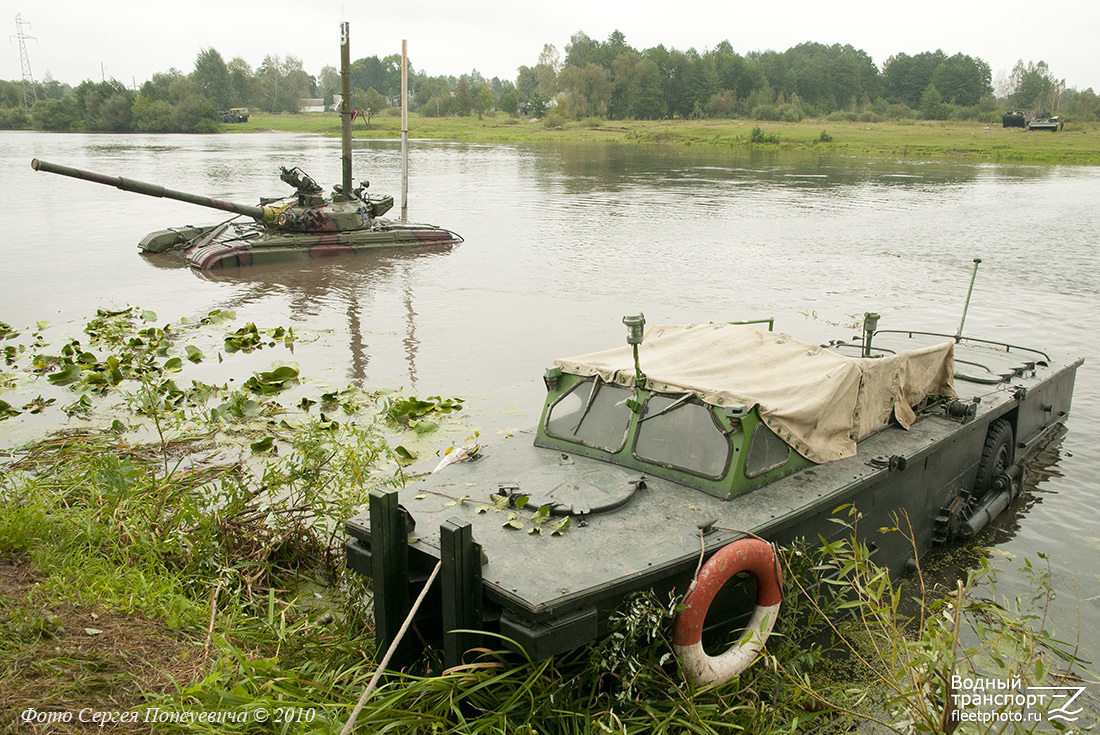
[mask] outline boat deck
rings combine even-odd
[[[505,607],[536,618],[558,615],[695,568],[701,549],[709,553],[748,532],[771,538],[782,538],[881,482],[899,467],[887,459],[900,457],[910,468],[924,464],[918,472],[905,473],[915,484],[936,455],[959,454],[960,468],[950,472],[944,487],[972,478],[989,422],[1013,409],[1023,395],[1040,389],[1056,375],[1075,370],[1077,363],[1052,365],[1044,354],[965,340],[957,349],[957,391],[963,403],[979,399],[971,416],[947,417],[942,404],[923,413],[908,431],[894,425],[862,441],[855,456],[811,467],[758,490],[728,501],[651,476],[625,505],[611,512],[590,514],[561,535],[551,537],[548,523],[539,535],[526,520],[520,529],[505,527],[512,516],[494,507],[490,498],[504,484],[523,488],[525,474],[562,470],[558,463],[568,463],[582,482],[586,472],[599,472],[604,483],[612,471],[620,484],[642,477],[637,470],[609,466],[605,463],[535,447],[522,435],[485,447],[479,460],[450,465],[440,473],[419,479],[399,492],[399,501],[416,520],[414,551],[433,559],[441,557],[439,525],[446,521],[469,522],[487,560],[482,569],[486,594]],[[1068,412],[1068,394],[1063,405],[1037,411],[1039,417],[1019,441],[1027,449]],[[913,332],[876,336],[875,345],[888,350],[896,346],[909,347],[930,337]],[[346,523],[350,535],[370,546],[370,516],[365,512]],[[914,501],[908,513],[934,513],[943,499],[930,493],[928,498]]]

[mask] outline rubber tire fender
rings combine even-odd
[[[751,666],[772,631],[782,600],[782,577],[772,545],[760,539],[744,538],[728,544],[713,555],[703,566],[694,585],[684,599],[684,609],[679,613],[674,627],[673,648],[689,681],[698,686],[722,684],[734,678]],[[755,575],[757,584],[756,603],[751,618],[739,640],[721,655],[710,656],[703,650],[702,633],[708,610],[720,588],[735,575],[747,571]]]

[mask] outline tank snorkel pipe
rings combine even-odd
[[[341,196],[346,199],[353,198],[352,171],[352,98],[350,72],[350,34],[348,22],[342,22],[341,27],[341,95],[342,151],[342,185]]]

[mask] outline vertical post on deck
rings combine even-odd
[[[444,666],[450,668],[462,664],[463,653],[481,644],[477,634],[452,632],[458,630],[479,630],[482,626],[482,553],[480,545],[473,541],[471,524],[467,521],[449,520],[442,523],[440,527],[441,571],[444,643]]]
[[[369,506],[372,583],[375,623],[375,635],[380,657],[396,638],[410,609],[408,535],[405,516],[398,504],[398,492],[394,490],[375,490],[370,493]],[[394,654],[391,664],[398,669],[412,660],[407,637]]]

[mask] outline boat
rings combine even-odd
[[[834,521],[840,507],[859,510],[859,535],[875,562],[898,576],[912,570],[929,549],[971,539],[1021,493],[1025,462],[1067,419],[1080,359],[1061,359],[1043,350],[964,336],[962,322],[955,334],[879,328],[879,314],[867,313],[861,334],[817,345],[774,330],[773,320],[646,326],[642,314],[625,317],[626,345],[556,361],[544,373],[546,397],[534,438],[457,448],[402,488],[374,490],[367,510],[346,521],[348,567],[371,579],[378,647],[398,669],[414,660],[424,642],[442,645],[445,667],[460,666],[466,653],[498,635],[537,660],[597,642],[611,613],[634,591],[685,595],[672,637],[686,677],[698,685],[723,683],[751,665],[780,611],[782,590],[775,546],[852,532]],[[714,629],[727,634],[737,620],[744,628],[739,640],[720,656],[706,654],[700,641]],[[912,525],[913,540],[876,530],[904,523]],[[400,634],[411,615],[419,635],[415,644]]]
[[[161,185],[82,170],[37,159],[30,162],[33,169],[98,183],[149,196],[173,199],[232,213],[233,218],[213,225],[172,227],[152,232],[140,239],[139,248],[143,253],[181,252],[189,266],[201,270],[320,258],[389,249],[447,249],[464,241],[458,234],[431,224],[415,224],[383,218],[393,206],[393,196],[371,197],[367,192],[369,181],[355,186],[352,177],[349,32],[347,23],[342,25],[341,46],[342,82],[344,89],[342,108],[342,180],[326,197],[321,186],[301,169],[281,167],[280,178],[296,190],[290,197],[261,198],[258,205],[243,204],[165,188]]]

